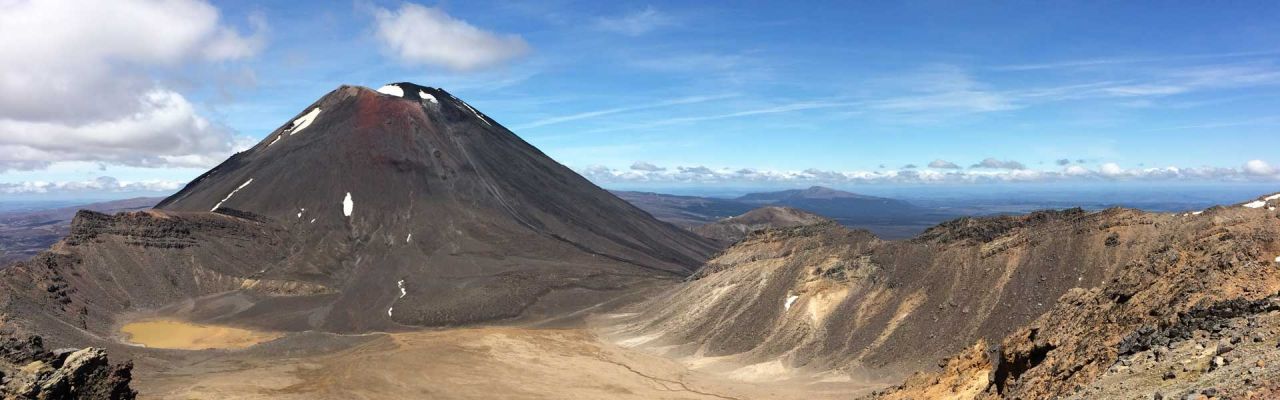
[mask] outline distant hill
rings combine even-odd
[[[758,207],[737,200],[691,196],[684,196],[647,192],[625,191],[613,191],[612,193],[652,215],[657,219],[687,228],[698,226],[721,219],[742,214]]]
[[[769,192],[752,193],[731,199],[671,195],[654,193],[615,191],[614,194],[648,212],[658,219],[688,228],[717,221],[724,218],[742,214],[762,206],[788,207],[809,212],[834,220],[847,227],[866,229],[885,239],[901,239],[911,237],[938,223],[960,216],[957,212],[917,206],[902,200],[858,194],[820,186],[807,188]]]
[[[141,197],[128,199],[41,210],[26,210],[0,213],[0,267],[19,260],[27,259],[46,249],[68,233],[71,221],[78,211],[82,209],[106,213],[114,213],[124,211],[133,211],[151,208],[163,198],[155,197]]]
[[[739,241],[756,231],[765,229],[794,227],[826,223],[833,223],[833,221],[816,214],[793,208],[773,206],[767,206],[753,210],[741,215],[724,219],[693,228],[694,232],[704,237],[710,238],[726,244],[731,244]]]
[[[873,221],[890,222],[918,216],[928,210],[901,200],[857,194],[819,186],[815,186],[807,189],[787,190],[783,191],[747,194],[736,199],[741,202],[753,204],[762,204],[786,206],[805,210],[838,220],[848,220],[850,224],[866,223]]]
[[[788,201],[822,199],[850,199],[873,200],[890,200],[890,199],[853,193],[821,186],[813,186],[806,189],[797,189],[769,192],[751,193],[738,197],[736,200],[744,202],[761,203],[770,203]]]

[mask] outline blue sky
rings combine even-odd
[[[5,2],[0,34],[19,39],[6,59],[30,64],[0,68],[0,77],[48,85],[0,84],[10,100],[50,95],[39,91],[86,76],[109,104],[82,99],[37,105],[0,101],[0,172],[0,188],[12,193],[170,190],[275,129],[324,93],[343,83],[375,87],[398,80],[442,87],[464,99],[563,163],[607,187],[864,185],[991,184],[1015,182],[1245,182],[1280,183],[1280,3],[1235,1],[1229,4],[984,2],[726,2],[722,3],[545,1],[537,2],[326,2],[299,7],[296,2],[180,2],[184,7],[129,0],[126,7],[162,16],[159,22],[77,8],[59,9],[54,2]],[[69,10],[85,21],[52,40],[21,28]],[[161,32],[131,32],[132,26],[166,24],[192,40],[149,47],[136,44]],[[82,71],[54,65],[68,57],[81,57]],[[131,118],[148,127],[118,127]]]

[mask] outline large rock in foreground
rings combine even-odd
[[[111,364],[104,350],[99,348],[45,350],[43,342],[39,336],[30,336],[21,340],[10,336],[0,339],[0,398],[9,399],[134,399],[137,393],[129,387],[133,363]]]

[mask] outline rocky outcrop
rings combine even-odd
[[[1259,207],[1216,207],[1195,215],[1149,214],[1154,241],[1140,246],[1121,231],[1117,239],[1106,239],[1111,248],[1135,247],[1139,251],[1118,260],[1121,266],[1096,285],[1086,285],[1066,291],[1048,311],[1021,326],[997,342],[990,386],[973,397],[1028,399],[1069,397],[1090,398],[1132,397],[1138,393],[1200,397],[1203,391],[1247,397],[1267,391],[1266,385],[1277,375],[1274,359],[1241,357],[1258,366],[1234,370],[1232,375],[1216,371],[1231,365],[1227,347],[1215,346],[1216,340],[1226,338],[1230,347],[1243,335],[1265,341],[1277,332],[1273,323],[1270,329],[1251,321],[1280,312],[1275,296],[1280,287],[1280,213]],[[927,385],[906,385],[890,394],[901,397],[918,397],[927,393]],[[939,371],[920,381],[955,379],[955,371]],[[1148,358],[1160,368],[1133,366]],[[1249,326],[1238,334],[1223,334],[1234,326]],[[1272,343],[1264,353],[1274,352]],[[1176,354],[1174,362],[1166,358]]]
[[[1068,221],[1088,215],[1085,211],[1079,208],[1063,210],[1051,210],[1037,211],[1026,215],[985,217],[965,217],[945,222],[928,229],[913,240],[920,242],[926,242],[949,243],[968,240],[978,242],[990,242],[1017,229],[1024,229],[1038,225],[1055,221]]]
[[[884,391],[872,394],[886,400],[912,400],[917,399],[952,400],[971,399],[986,390],[991,381],[993,367],[990,349],[985,340],[980,340],[974,345],[958,354],[940,363],[943,372],[937,376],[918,372],[907,378],[903,384]],[[903,388],[913,388],[913,391],[904,391]]]
[[[104,350],[99,348],[45,350],[43,342],[39,336],[29,336],[22,340],[6,335],[0,342],[0,398],[13,399],[134,399],[137,393],[129,387],[133,365],[130,361],[119,365],[110,363]]]

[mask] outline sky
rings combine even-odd
[[[556,159],[602,186],[615,188],[836,186],[840,187],[1043,184],[1048,185],[1250,184],[1280,187],[1280,57],[1280,2],[958,2],[954,1],[844,2],[355,1],[351,2],[124,0],[108,2],[0,0],[0,169],[0,195],[109,197],[169,192],[281,126],[322,95],[344,83],[372,87],[404,80],[449,90]]]

